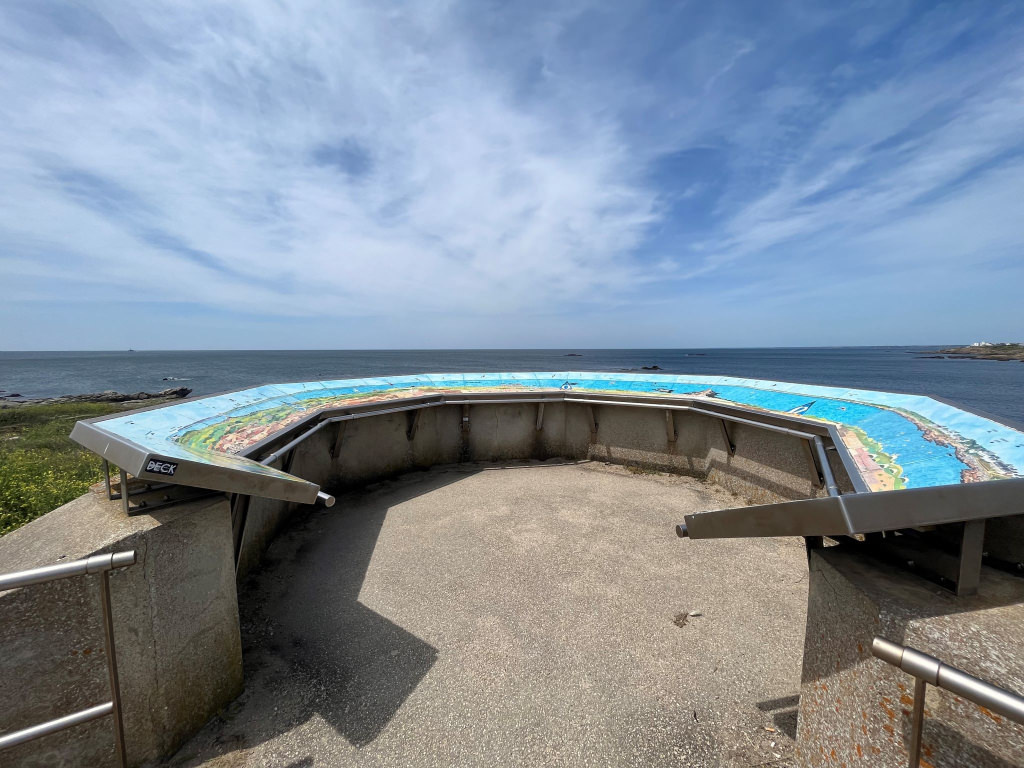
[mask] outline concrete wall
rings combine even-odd
[[[390,414],[348,421],[337,457],[329,456],[336,434],[330,429],[323,430],[297,448],[290,471],[332,489],[357,486],[407,471],[462,461],[505,461],[552,458],[591,459],[706,477],[761,503],[821,495],[804,440],[735,423],[728,426],[737,453],[729,455],[718,419],[686,412],[673,413],[674,440],[669,440],[665,410],[639,407],[546,403],[540,431],[537,427],[538,404],[474,405],[469,410],[468,430],[463,428],[461,405],[422,409],[413,439],[408,436],[415,412]],[[832,466],[839,482],[848,490],[853,490],[840,461],[833,456]],[[597,428],[592,434],[590,408]]]
[[[878,768],[902,768],[907,765],[914,677],[870,656],[870,643],[875,634],[922,651],[974,675],[1014,691],[1024,691],[1024,661],[1020,650],[1024,620],[1024,580],[984,567],[978,596],[961,599],[909,573],[836,547],[811,550],[809,595],[798,728],[798,766],[872,766]],[[922,763],[933,768],[1007,768],[1024,765],[1024,728],[948,692],[930,686],[926,697]]]
[[[0,539],[0,570],[6,572],[130,547],[139,551],[140,564],[112,575],[116,629],[131,764],[141,765],[166,755],[242,690],[242,669],[235,585],[255,569],[274,536],[301,510],[298,505],[258,498],[250,499],[236,576],[232,513],[224,496],[129,518],[101,494],[91,493]],[[486,462],[555,458],[594,459],[709,478],[756,502],[820,495],[805,446],[799,439],[742,425],[729,426],[737,453],[728,455],[719,420],[692,413],[673,412],[674,435],[669,433],[664,409],[617,406],[546,403],[540,430],[537,403],[470,406],[467,423],[463,406],[434,407],[346,421],[340,442],[337,427],[322,429],[276,465],[333,491],[356,487],[404,472],[463,461]],[[95,576],[0,594],[0,720],[5,730],[16,729],[108,700]],[[109,717],[2,755],[4,765],[108,765],[113,742]],[[848,489],[849,482],[838,462],[835,474]]]
[[[135,549],[139,562],[110,576],[115,635],[125,719],[127,751],[131,765],[156,764],[242,691],[242,668],[229,510],[225,498],[218,496],[131,518],[125,516],[120,505],[93,491],[0,539],[0,570],[7,572],[83,558],[98,553]],[[0,593],[0,722],[7,733],[110,700],[102,631],[98,575],[73,578]],[[0,753],[3,766],[113,765],[113,719],[106,717]]]
[[[545,404],[542,428],[537,430],[537,404],[471,406],[466,430],[461,406],[423,409],[413,437],[409,436],[415,414],[403,412],[348,422],[337,456],[330,456],[337,434],[326,429],[297,449],[290,470],[336,491],[404,472],[459,461],[509,461],[558,457],[605,461],[702,477],[726,487],[756,504],[822,495],[804,440],[732,422],[727,427],[736,452],[730,456],[719,420],[699,414],[674,411],[670,428],[664,410],[618,405]],[[914,576],[830,549],[813,551],[799,739],[801,765],[905,765],[907,695],[913,681],[869,656],[870,638],[876,633],[916,646],[982,676],[1024,691],[1024,671],[1018,665],[1007,678],[1006,659],[1016,662],[1019,652],[1011,647],[1024,623],[1024,582],[987,569],[981,596],[964,601]],[[930,694],[926,761],[931,765],[1016,766],[1007,756],[1024,747],[1020,732],[973,707],[933,689]],[[296,506],[258,500],[259,513],[246,545],[245,569],[255,567],[266,544]],[[1019,558],[1023,517],[989,522],[987,549]],[[853,486],[836,452],[826,454],[842,492],[852,492]]]
[[[464,461],[483,462],[562,458],[598,460],[706,478],[745,497],[751,503],[764,503],[822,495],[804,440],[738,423],[728,426],[737,453],[729,455],[719,419],[681,411],[672,413],[675,441],[670,441],[664,409],[613,405],[545,403],[541,430],[537,430],[538,404],[471,405],[468,422],[463,422],[463,406],[430,407],[417,412],[409,411],[350,420],[319,431],[296,448],[287,470],[333,491],[356,487],[409,471]],[[267,546],[298,506],[266,499],[251,500],[238,572],[242,580],[257,566]],[[853,487],[836,453],[830,452],[831,465],[840,487],[849,492]],[[592,434],[591,411],[598,430]],[[336,439],[340,428],[344,430],[340,444]],[[286,468],[281,459],[273,466]],[[337,443],[337,456],[330,454]]]

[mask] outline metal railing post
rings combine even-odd
[[[121,768],[127,768],[127,762],[124,735],[123,718],[116,656],[110,593],[109,570],[105,570],[100,574],[101,584],[101,603],[102,607],[105,650],[107,657],[109,682],[112,699],[112,713],[114,721],[115,751]]]
[[[911,722],[911,740],[909,750],[909,768],[919,768],[922,740],[924,708],[927,684],[923,678],[915,677],[914,699]]]

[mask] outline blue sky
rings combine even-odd
[[[758,346],[929,343],[1024,339],[1024,3],[584,2],[158,2],[7,0],[0,8],[0,349]]]

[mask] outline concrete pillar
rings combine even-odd
[[[220,495],[133,517],[125,516],[119,501],[108,501],[104,494],[91,492],[0,539],[0,571],[9,572],[83,558],[98,553],[135,549],[139,561],[129,568],[110,572],[112,608],[124,714],[126,746],[130,765],[151,764],[173,753],[181,743],[241,692],[243,679],[230,514],[226,499]],[[110,700],[103,640],[97,576],[83,576],[0,593],[0,721],[5,732],[17,730]],[[3,752],[0,763],[5,766],[105,766],[113,764],[113,719],[105,717]]]
[[[876,635],[922,651],[977,677],[1017,692],[1024,692],[1024,579],[984,568],[978,596],[962,599],[904,570],[872,560],[840,546],[810,550],[810,584],[798,726],[798,766],[872,766],[876,768],[905,768],[907,764],[914,677],[870,656],[871,639]],[[926,697],[921,766],[936,768],[955,766],[1005,768],[1024,765],[1024,728],[945,691],[930,686]]]

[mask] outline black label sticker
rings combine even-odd
[[[146,467],[147,472],[155,473],[170,476],[174,475],[178,464],[164,459],[151,458]]]

